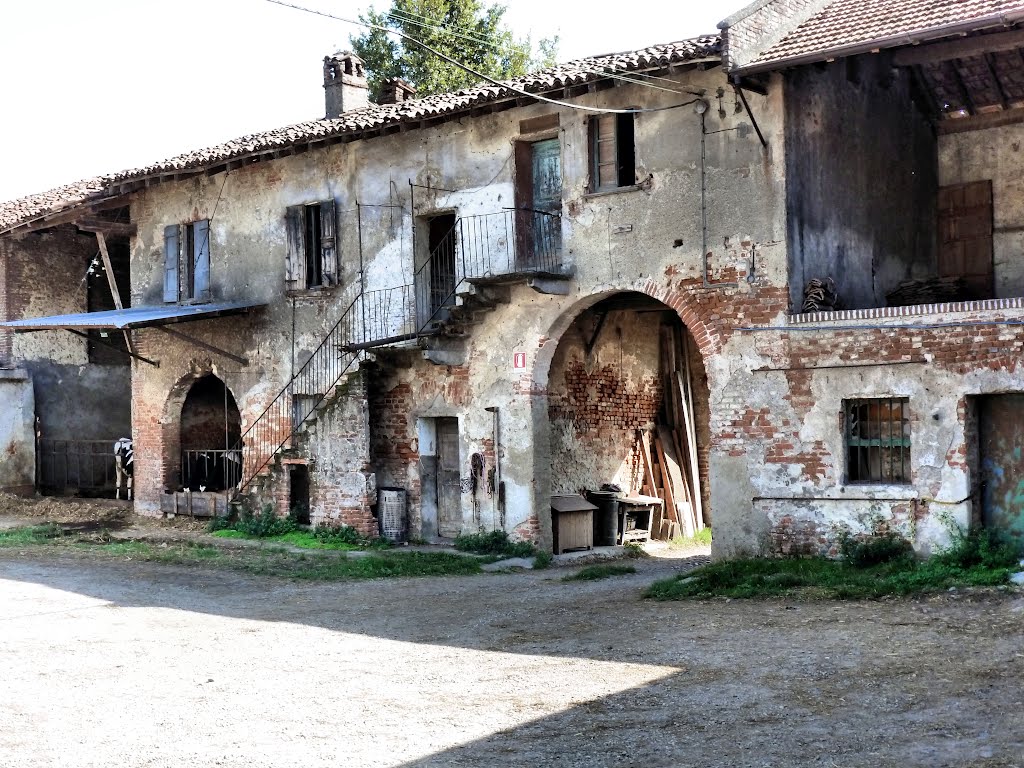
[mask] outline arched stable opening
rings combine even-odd
[[[241,433],[241,416],[235,400],[223,381],[213,374],[208,374],[196,380],[188,391],[182,406],[180,422],[181,476],[182,487],[194,491],[222,491],[236,486],[241,478],[241,453],[236,449]]]
[[[550,485],[552,495],[581,494],[599,502],[593,492],[616,486],[619,499],[662,499],[649,515],[639,514],[632,520],[625,512],[628,502],[617,508],[617,528],[610,529],[610,512],[595,512],[595,519],[605,513],[606,523],[594,525],[595,545],[613,543],[607,539],[614,534],[617,543],[646,538],[663,539],[690,535],[711,524],[708,484],[709,422],[709,387],[700,349],[676,311],[656,299],[640,292],[622,292],[605,297],[578,313],[561,336],[551,359],[547,385],[550,452]],[[559,548],[558,520],[553,520],[556,552]]]

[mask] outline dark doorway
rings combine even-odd
[[[456,265],[456,218],[454,214],[443,214],[429,219],[428,235],[430,286],[430,308],[432,313],[453,302],[457,276]]]
[[[1005,394],[978,398],[978,413],[982,519],[983,525],[1001,532],[1012,538],[1020,550],[1024,548],[1024,394]]]
[[[301,525],[310,525],[310,486],[308,466],[303,464],[290,465],[289,472],[289,512],[294,515],[297,523]]]
[[[181,418],[182,482],[184,487],[193,491],[222,491],[236,486],[241,479],[241,452],[235,449],[241,434],[241,417],[234,398],[219,378],[213,375],[207,375],[197,380],[190,389],[183,406]]]

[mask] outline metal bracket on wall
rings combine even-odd
[[[63,328],[68,332],[85,339],[92,343],[95,343],[112,349],[131,358],[147,363],[156,367],[160,367],[159,361],[152,360],[136,353],[124,349],[90,336],[86,333],[75,329],[67,328]],[[129,332],[125,331],[126,335]]]
[[[154,326],[155,329],[185,341],[213,353],[218,354],[236,362],[244,366],[248,366],[248,362],[247,358],[233,354],[223,349],[180,332],[164,326]]]

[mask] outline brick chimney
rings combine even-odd
[[[397,104],[414,99],[416,94],[417,90],[410,82],[398,77],[394,77],[389,79],[383,84],[378,104]]]
[[[344,51],[324,58],[324,78],[326,118],[337,118],[343,113],[363,108],[369,106],[368,87],[364,63],[355,53]]]

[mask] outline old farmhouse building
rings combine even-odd
[[[324,59],[325,117],[0,205],[0,441],[7,446],[0,488],[54,491],[104,484],[106,445],[129,433],[135,444],[135,508],[146,515],[219,510],[236,497],[307,511],[312,524],[346,524],[374,533],[397,497],[413,534],[433,541],[484,528],[553,546],[552,498],[616,485],[639,498],[663,498],[648,525],[655,536],[713,525],[715,554],[831,551],[840,532],[895,528],[923,551],[946,539],[950,524],[994,525],[1024,535],[1019,479],[1024,445],[1024,271],[1020,267],[1024,206],[1019,184],[1024,108],[1024,2],[761,0],[722,23],[722,34],[573,62],[512,81],[418,99],[411,84],[394,80],[379,104],[369,104],[363,62],[348,52]]]

